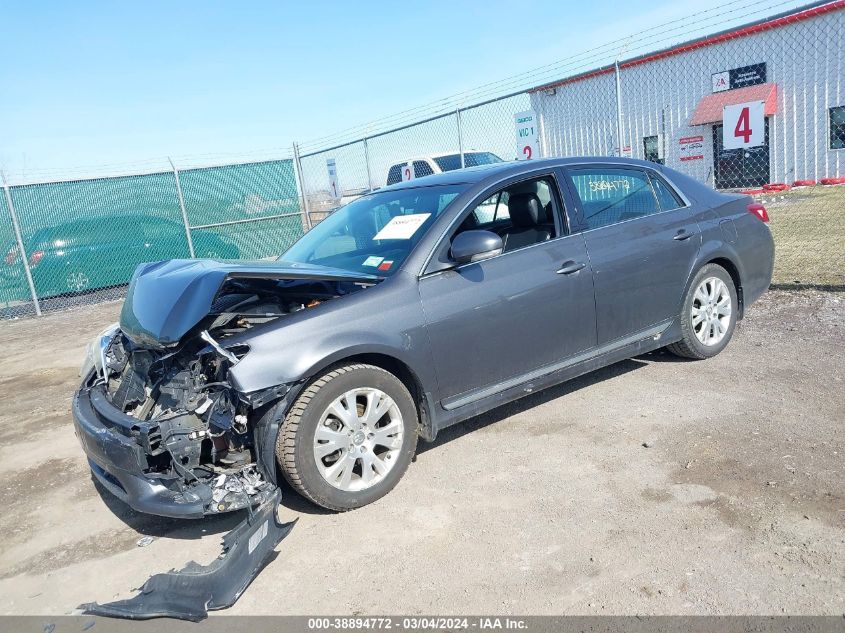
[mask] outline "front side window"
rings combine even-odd
[[[555,185],[550,178],[541,178],[515,184],[492,193],[471,212],[462,223],[458,232],[465,230],[486,230],[494,232],[502,237],[504,253],[549,240],[556,237],[555,217],[558,212],[556,198],[553,192]]]
[[[335,212],[307,233],[278,259],[285,261],[326,266],[355,272],[387,276],[396,271],[443,210],[465,189],[467,185],[445,185],[377,192],[358,199]]]
[[[831,107],[829,112],[830,120],[830,149],[845,149],[845,106]]]
[[[604,168],[572,170],[571,178],[580,201],[587,229],[593,229],[653,214],[660,210],[648,177],[645,172],[637,170]]]
[[[488,229],[494,224],[508,221],[510,217],[507,204],[509,195],[507,191],[499,191],[477,206],[473,213],[472,212],[475,228]]]

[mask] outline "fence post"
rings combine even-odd
[[[549,156],[548,144],[546,140],[545,126],[544,124],[545,116],[543,112],[540,112],[538,118],[538,123],[537,121],[539,136],[539,143],[540,157],[544,158],[548,158]]]
[[[621,93],[620,70],[618,58],[614,61],[615,74],[616,96],[616,108],[617,120],[616,124],[617,132],[617,139],[618,151],[617,155],[621,157],[623,153],[622,122],[622,108]]]
[[[462,127],[462,122],[461,111],[460,107],[457,107],[456,110],[457,132],[458,136],[458,145],[460,156],[460,164],[461,168],[465,168],[465,160],[463,140]]]
[[[298,182],[302,197],[302,209],[305,216],[306,224],[308,231],[313,228],[310,211],[310,206],[305,188],[305,182],[301,164],[298,145],[297,143],[293,143],[293,151],[295,172]]]
[[[4,173],[0,171],[0,176],[2,180],[7,206],[10,214],[18,250],[20,254],[25,273],[35,310],[37,316],[42,316],[40,305],[28,261],[28,256],[25,250],[17,216],[12,199],[9,186]]]
[[[368,184],[368,190],[371,191],[373,190],[370,161],[368,146],[368,141],[367,137],[363,137],[363,141],[366,167]]]
[[[167,157],[170,163],[175,177],[176,190],[181,211],[190,256],[191,260],[195,258],[195,253],[192,239],[191,230],[189,223],[180,181],[179,172],[171,158]]]

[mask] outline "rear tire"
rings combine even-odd
[[[405,385],[394,375],[378,367],[364,364],[350,364],[335,367],[310,382],[292,405],[280,430],[276,448],[276,457],[285,478],[299,493],[319,506],[336,511],[345,511],[366,505],[382,497],[395,487],[407,468],[416,450],[418,430],[418,416],[415,404]]]
[[[698,271],[688,289],[681,308],[680,320],[682,335],[681,341],[667,346],[668,350],[677,356],[699,360],[713,357],[720,353],[728,344],[735,330],[738,306],[737,292],[732,278],[724,268],[715,264],[707,264]]]

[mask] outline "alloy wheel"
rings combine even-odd
[[[365,490],[377,484],[385,478],[396,462],[403,443],[403,418],[398,406],[392,398],[380,390],[372,388],[355,388],[336,398],[324,411],[315,432],[313,446],[314,457],[321,476],[333,487],[349,492]]]
[[[710,346],[717,345],[724,338],[728,331],[732,316],[732,304],[730,291],[726,284],[717,277],[708,277],[700,283],[694,294],[691,310],[691,319],[692,327],[696,337],[703,345]]]

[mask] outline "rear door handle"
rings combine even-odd
[[[682,229],[673,237],[674,240],[679,241],[683,241],[689,239],[695,234]]]
[[[585,267],[587,263],[579,263],[572,260],[569,260],[562,265],[561,268],[556,271],[557,274],[562,274],[567,275],[572,274],[579,271]]]

